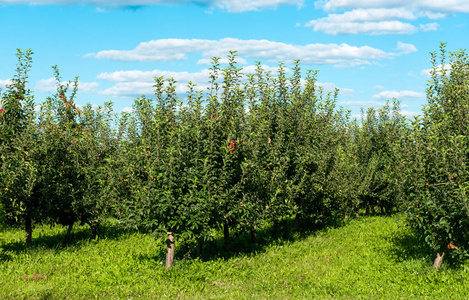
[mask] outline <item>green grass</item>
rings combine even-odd
[[[3,232],[0,238],[0,299],[145,299],[150,298],[203,299],[464,299],[469,293],[469,263],[449,265],[446,261],[437,272],[431,268],[434,255],[413,234],[410,228],[398,226],[397,217],[365,217],[349,221],[343,227],[329,228],[281,239],[270,238],[268,230],[259,232],[260,246],[251,246],[250,251],[234,255],[221,252],[221,239],[205,246],[205,260],[183,258],[184,251],[177,254],[175,265],[168,271],[164,269],[164,247],[149,235],[120,232],[109,227],[101,239],[87,239],[88,230],[81,228],[74,233],[72,244],[65,246],[61,244],[66,229],[59,228],[37,227],[34,233],[34,247],[30,250],[23,250],[23,231],[13,229]],[[242,248],[245,242],[242,236],[233,240],[233,247]]]

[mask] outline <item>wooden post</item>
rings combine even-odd
[[[167,246],[166,261],[165,265],[166,269],[168,269],[172,266],[174,258],[174,236],[173,232],[168,232],[168,236],[166,242]]]

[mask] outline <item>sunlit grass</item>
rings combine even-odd
[[[437,272],[431,268],[434,255],[416,238],[409,227],[400,227],[396,217],[365,217],[349,221],[342,227],[330,228],[283,238],[270,238],[268,229],[259,232],[260,245],[251,247],[251,251],[231,256],[222,252],[221,240],[205,245],[206,254],[203,260],[183,258],[184,251],[179,251],[174,266],[168,271],[164,269],[164,246],[150,235],[120,232],[111,228],[104,231],[101,238],[89,239],[87,228],[80,228],[74,233],[72,245],[62,245],[65,229],[41,227],[35,229],[35,244],[31,250],[23,250],[23,231],[14,229],[2,233],[1,240],[2,250],[0,258],[0,299],[90,299],[94,298],[115,299],[161,298],[192,299],[358,299],[419,299],[423,298],[436,299],[462,298],[469,293],[468,264],[449,266],[446,261]],[[233,240],[233,246],[240,248],[247,243],[241,235]]]

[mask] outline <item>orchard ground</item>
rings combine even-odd
[[[432,266],[435,253],[418,238],[412,228],[405,226],[402,215],[362,217],[346,221],[342,226],[331,226],[323,229],[303,231],[294,235],[272,237],[269,225],[258,232],[259,243],[255,245],[248,244],[249,237],[241,235],[233,239],[233,253],[224,252],[222,232],[216,232],[214,242],[204,244],[203,259],[194,259],[195,251],[190,252],[190,246],[179,241],[174,266],[166,271],[164,264],[165,249],[163,241],[147,234],[126,232],[107,224],[96,239],[89,239],[89,227],[77,228],[68,246],[63,244],[66,228],[60,227],[36,226],[32,249],[24,249],[24,232],[20,229],[9,229],[3,232],[0,241],[0,299],[159,299],[163,298],[184,299],[403,299],[460,299],[469,294],[468,278],[469,262],[453,263],[447,259],[437,271]],[[284,226],[292,226],[293,221],[288,221]]]

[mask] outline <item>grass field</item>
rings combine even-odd
[[[177,253],[175,264],[169,271],[164,268],[164,246],[149,235],[123,232],[109,226],[104,229],[99,238],[88,239],[89,229],[79,227],[73,234],[72,243],[67,246],[61,244],[65,234],[64,228],[35,227],[33,248],[27,251],[23,247],[23,230],[11,229],[0,234],[0,299],[158,299],[163,298],[186,299],[463,299],[469,296],[469,264],[450,264],[447,260],[437,272],[431,268],[434,256],[414,235],[409,227],[402,226],[397,217],[375,217],[353,219],[339,227],[332,227],[279,238],[271,238],[268,229],[259,232],[259,245],[246,245],[247,236],[233,237],[233,249],[245,250],[236,254],[224,253],[221,238],[204,246],[205,254],[202,259],[192,259],[186,247]]]

